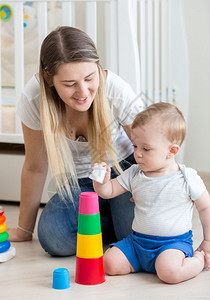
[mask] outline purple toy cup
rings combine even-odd
[[[79,203],[79,213],[82,214],[89,215],[94,214],[98,214],[99,212],[99,202],[98,195],[94,192],[84,192],[80,194]]]

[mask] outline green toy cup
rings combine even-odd
[[[96,235],[100,233],[101,233],[101,228],[100,213],[96,214],[90,215],[79,214],[78,217],[78,232],[79,234],[88,235]]]

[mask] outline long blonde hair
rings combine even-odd
[[[57,71],[60,65],[71,62],[96,62],[99,72],[99,86],[94,100],[88,112],[88,139],[92,162],[93,163],[107,160],[107,153],[114,163],[115,170],[122,172],[117,160],[114,147],[112,141],[110,125],[111,125],[110,112],[109,104],[105,96],[104,87],[104,77],[103,72],[99,63],[99,58],[94,43],[86,33],[76,28],[66,26],[62,26],[51,32],[43,41],[40,54],[40,66],[39,73],[41,92],[40,111],[40,115],[44,139],[49,162],[52,173],[55,180],[58,193],[64,198],[68,195],[72,201],[72,193],[70,187],[79,189],[78,181],[72,154],[67,142],[66,135],[66,124],[64,123],[66,111],[65,105],[57,93],[55,88],[51,86],[50,81]]]

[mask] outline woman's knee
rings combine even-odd
[[[55,229],[47,230],[39,223],[38,230],[38,238],[40,243],[42,247],[49,255],[56,256],[68,256],[75,255],[76,251],[76,233],[70,232],[70,229],[68,235],[64,234],[60,232]]]
[[[38,229],[38,237],[41,245],[45,251],[51,255],[61,256],[65,256],[74,255],[76,252],[76,245],[78,217],[78,211],[72,203],[63,203],[58,201],[58,199],[54,198],[47,204],[43,210],[39,220]]]

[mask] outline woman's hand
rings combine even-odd
[[[18,228],[8,228],[7,231],[9,235],[9,236],[8,240],[11,242],[16,242],[31,241],[32,239],[32,233],[28,233],[23,231]]]
[[[130,202],[135,202],[134,198],[132,196],[130,199]]]

